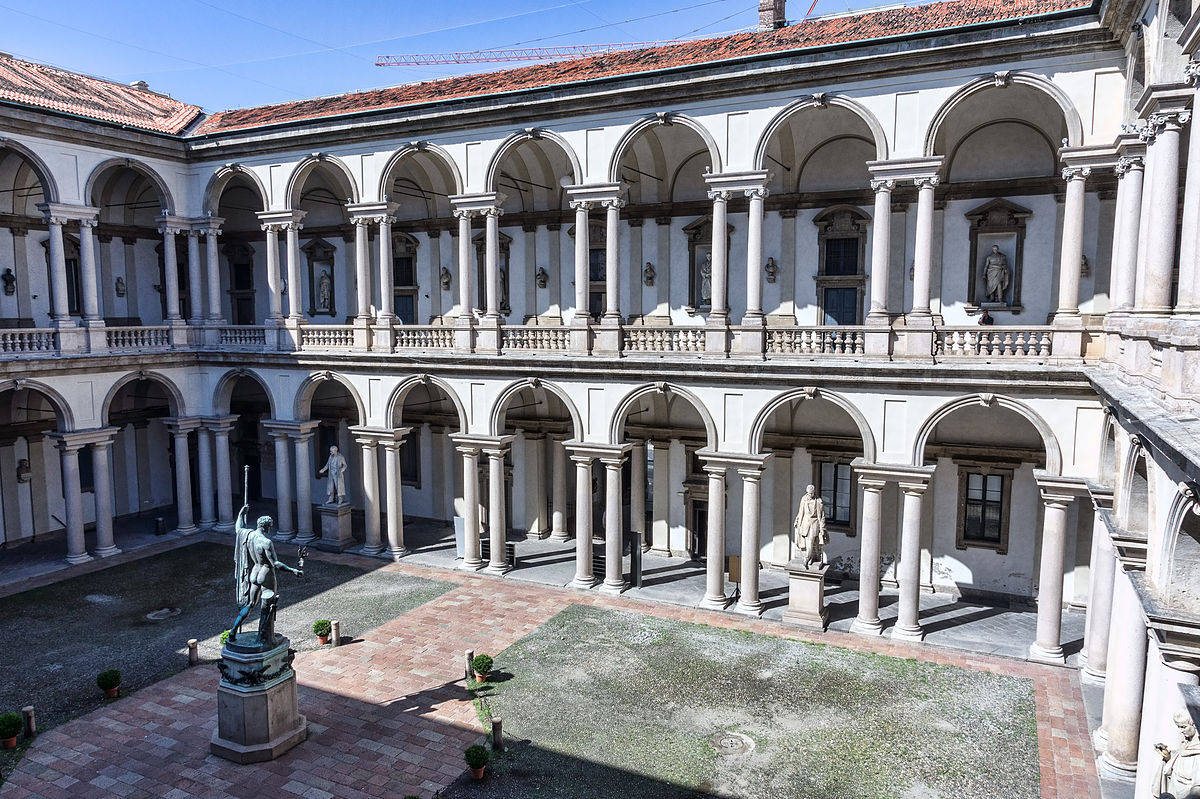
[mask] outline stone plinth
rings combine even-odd
[[[317,513],[321,535],[320,539],[314,544],[317,548],[325,551],[340,552],[344,551],[355,545],[351,523],[351,507],[349,503],[342,502],[333,505],[325,504],[317,506]]]
[[[224,646],[219,667],[222,676],[218,690],[218,724],[209,745],[212,753],[230,761],[243,764],[273,760],[306,739],[308,726],[305,717],[298,712],[296,680],[291,664],[295,654],[287,637],[275,636],[275,645],[268,647],[258,646],[255,633],[243,633],[243,638],[255,641],[244,646],[235,643]]]
[[[789,576],[789,603],[781,618],[785,623],[824,631],[828,625],[828,613],[824,597],[825,577],[829,566],[821,565],[807,570],[800,559],[793,559],[785,566]]]

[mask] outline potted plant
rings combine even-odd
[[[492,657],[486,654],[479,654],[472,659],[471,664],[477,682],[486,682],[488,675],[492,668],[494,662]]]
[[[19,714],[12,712],[6,712],[0,715],[0,746],[4,749],[14,749],[16,746],[17,738],[23,727],[23,722],[22,718]]]
[[[226,630],[221,633],[220,638],[220,642],[222,646],[226,645],[231,634],[232,630]]]
[[[484,774],[485,768],[490,759],[490,751],[483,746],[478,744],[474,744],[467,748],[464,754],[466,762],[471,771],[473,779],[479,780],[483,778]]]
[[[332,625],[330,620],[318,619],[313,624],[313,633],[317,636],[319,644],[324,645],[328,643],[330,634],[332,629]]]
[[[116,698],[119,694],[119,689],[121,681],[121,675],[119,670],[111,669],[100,673],[97,677],[96,681],[98,686],[105,694],[107,698]]]

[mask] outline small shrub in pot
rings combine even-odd
[[[478,654],[471,660],[472,669],[475,673],[477,682],[485,682],[493,666],[494,661],[492,657],[486,654]]]
[[[23,727],[23,721],[21,716],[14,712],[7,712],[0,715],[0,745],[5,749],[11,749],[15,748],[17,739]]]
[[[116,698],[119,693],[119,688],[121,681],[121,674],[119,670],[111,669],[100,673],[97,677],[96,681],[99,688],[110,698]]]
[[[490,759],[490,753],[483,745],[475,744],[466,749],[464,753],[465,760],[475,779],[482,779],[485,768]]]

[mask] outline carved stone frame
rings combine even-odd
[[[818,324],[824,324],[825,314],[825,290],[831,288],[855,288],[857,296],[855,325],[863,325],[866,277],[865,271],[867,231],[871,222],[870,217],[858,207],[849,205],[834,205],[814,216],[813,223],[818,229],[818,251],[817,272],[814,276],[816,287]],[[858,240],[857,275],[826,275],[826,242],[830,239],[854,238]]]
[[[995,463],[958,460],[954,462],[958,476],[958,517],[956,527],[956,550],[966,550],[970,548],[994,550],[998,555],[1008,555],[1011,509],[1011,492],[1013,477],[1018,467],[1017,463],[999,465]],[[967,482],[968,474],[1000,475],[1002,479],[1000,533],[999,542],[989,542],[978,539],[967,539],[965,535],[965,517]]]
[[[397,301],[401,296],[413,297],[414,319],[414,324],[419,323],[419,314],[420,310],[419,293],[420,289],[417,256],[420,241],[409,233],[394,230],[392,234],[392,249],[393,259],[400,257],[409,257],[413,259],[413,283],[401,285],[395,279],[395,263],[392,264],[393,274],[393,309],[398,309],[399,305]]]
[[[501,230],[498,234],[499,247],[498,258],[500,297],[499,309],[502,316],[511,315],[510,298],[510,253],[512,238]],[[473,242],[476,254],[476,295],[475,300],[481,310],[486,308],[486,231],[480,231],[473,236]]]
[[[711,301],[702,304],[699,295],[699,264],[703,253],[711,253],[712,231],[712,215],[705,215],[682,227],[688,241],[688,305],[685,309],[690,316],[700,313],[708,313],[711,309]],[[731,249],[730,243],[735,226],[727,223],[727,237],[726,248],[727,258]]]
[[[970,229],[969,261],[967,275],[966,310],[968,314],[977,314],[983,310],[1019,313],[1024,309],[1020,300],[1021,282],[1023,267],[1023,248],[1027,222],[1032,215],[1032,210],[1003,199],[998,198],[989,201],[965,213]],[[982,303],[983,290],[981,273],[983,256],[980,245],[980,237],[988,238],[1007,234],[1015,238],[1013,259],[1010,264],[1011,276],[1008,291],[1010,300],[1005,304]]]
[[[336,266],[336,249],[333,245],[321,238],[308,241],[300,250],[305,254],[308,268],[309,300],[308,313],[310,317],[319,316],[335,317],[338,280]],[[316,299],[318,295],[318,281],[319,271],[322,266],[327,266],[331,282],[330,307],[324,310],[316,308]]]

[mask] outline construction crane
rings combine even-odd
[[[415,66],[445,64],[507,62],[514,61],[547,61],[571,59],[676,44],[682,40],[667,40],[667,41],[579,45],[509,49],[475,50],[471,51],[419,54],[407,54],[380,56],[376,58],[375,66]]]

